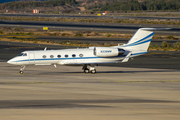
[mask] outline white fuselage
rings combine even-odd
[[[54,50],[48,50],[24,51],[23,54],[25,53],[27,54],[23,56],[23,55],[15,57],[8,61],[8,63],[16,65],[50,65],[54,64],[65,65],[71,65],[86,64],[90,64],[109,63],[114,63],[119,62],[124,59],[125,55],[129,52],[128,51],[126,52],[122,55],[110,57],[99,57],[93,54],[93,48],[84,48],[82,49],[72,49]]]

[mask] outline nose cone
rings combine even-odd
[[[17,63],[15,62],[11,59],[10,60],[6,62],[9,64],[11,64],[15,65]]]

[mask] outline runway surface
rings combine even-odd
[[[101,120],[99,119],[108,120],[112,119],[115,120],[119,119],[134,120],[180,120],[180,95],[180,76],[179,78],[180,71],[167,69],[158,69],[115,67],[98,66],[97,68],[98,74],[87,74],[83,73],[80,67],[59,66],[55,68],[52,66],[28,66],[25,70],[25,75],[18,75],[19,66],[8,65],[6,62],[0,62],[0,119],[5,120],[30,120],[34,119],[53,120],[57,120],[61,119],[66,120]]]
[[[8,16],[19,17],[41,17],[56,18],[54,17],[61,18],[112,18],[127,19],[150,19],[165,20],[180,20],[180,17],[152,17],[144,16],[146,17],[142,16],[124,16],[108,15],[103,16],[91,15],[68,15],[64,14],[66,15],[51,14],[0,14],[0,18],[2,16],[10,17]]]
[[[4,20],[0,20],[0,25],[3,27],[7,26],[12,27],[32,28],[37,28],[42,29],[42,27],[49,27],[50,29],[67,30],[72,30],[89,31],[109,31],[113,32],[130,33],[134,33],[138,29],[143,27],[147,27],[154,28],[152,27],[159,28],[171,28],[170,30],[162,31],[158,31],[154,32],[157,34],[170,35],[179,35],[180,31],[180,28],[176,26],[177,27],[170,25],[161,25],[143,24],[126,24],[108,23],[94,23],[76,22],[60,22],[52,21],[54,22],[44,21],[22,21],[16,20],[18,21]]]

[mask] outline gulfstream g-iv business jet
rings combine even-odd
[[[24,74],[23,70],[25,69],[25,66],[32,65],[54,65],[56,68],[56,65],[81,65],[85,73],[96,73],[96,69],[95,68],[98,64],[107,63],[119,63],[128,62],[129,58],[135,57],[143,54],[147,53],[148,48],[154,33],[153,31],[156,30],[162,30],[162,28],[140,28],[128,42],[129,43],[121,45],[110,47],[93,47],[77,49],[72,49],[52,50],[46,50],[46,47],[44,50],[26,51],[23,52],[17,56],[8,61],[7,63],[15,65],[19,65],[21,66],[19,74]]]

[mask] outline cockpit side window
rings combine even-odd
[[[27,53],[22,53],[17,56],[27,56]]]
[[[17,56],[23,56],[23,53],[22,53]]]

